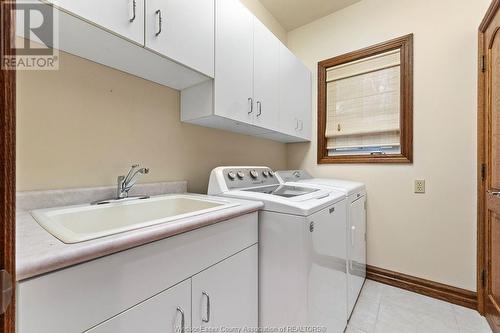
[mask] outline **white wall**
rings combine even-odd
[[[19,71],[17,86],[17,191],[108,185],[116,184],[116,177],[126,172],[132,163],[138,162],[151,169],[150,174],[142,177],[141,182],[177,180],[188,180],[188,191],[206,193],[210,170],[218,165],[239,164],[266,164],[278,167],[286,167],[286,145],[280,143],[208,128],[180,123],[180,92],[104,66],[60,52],[60,71]]]
[[[288,46],[313,70],[315,83],[317,62],[338,55],[410,33],[414,33],[414,165],[316,165],[316,143],[288,145],[288,168],[306,168],[318,176],[346,178],[366,182],[368,193],[368,264],[476,291],[476,86],[477,28],[489,4],[489,0],[365,0],[290,32],[288,36]],[[414,179],[426,179],[427,194],[413,194]],[[313,99],[313,125],[316,129],[316,100]],[[313,97],[317,86],[313,83]]]
[[[89,61],[61,52],[60,57],[60,69],[56,71],[22,71],[18,72],[17,91],[17,190],[21,191],[109,185],[115,185],[117,176],[126,172],[131,164],[137,162],[151,168],[151,172],[139,181],[146,182],[177,180],[188,180],[188,191],[206,193],[209,173],[212,168],[221,165],[268,165],[276,169],[286,168],[286,144],[233,133],[186,124],[180,122],[180,97],[177,91]],[[286,32],[257,0],[244,0],[250,10],[280,38],[286,40]]]

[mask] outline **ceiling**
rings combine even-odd
[[[266,8],[279,22],[287,31],[289,31],[332,13],[362,0],[259,0]]]

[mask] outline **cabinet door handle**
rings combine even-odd
[[[303,122],[304,121],[300,120],[300,131],[304,130],[303,129]]]
[[[162,30],[162,14],[161,10],[157,9],[155,13],[158,19],[157,21],[158,25],[158,29],[156,33],[155,32],[155,36],[159,36],[161,34]]]
[[[257,116],[258,118],[262,113],[262,103],[259,101],[257,101],[257,107],[258,111]]]
[[[136,0],[132,0],[132,17],[130,18],[130,22],[133,22],[136,18]]]
[[[181,333],[184,333],[185,329],[185,315],[183,309],[181,307],[177,307],[177,311],[180,313],[181,317]]]
[[[202,296],[205,296],[207,300],[206,316],[204,317],[202,317],[202,321],[206,323],[208,323],[210,320],[210,297],[208,293],[204,291],[202,292]]]
[[[296,123],[295,130],[298,130],[299,126],[299,121],[300,120],[296,119]]]
[[[253,111],[253,100],[252,98],[248,98],[249,105],[249,109],[248,114],[251,114]]]
[[[489,194],[493,196],[500,197],[500,191],[492,191],[488,190],[488,194]]]

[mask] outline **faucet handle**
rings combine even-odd
[[[144,168],[138,169],[140,164],[134,164],[131,168],[126,176],[119,176],[117,179],[117,198],[125,198],[128,196],[128,192],[135,184],[139,175],[142,174],[149,174],[149,168]]]
[[[124,178],[125,181],[128,181],[132,176],[134,172],[139,166],[139,164],[133,164],[130,169],[128,173]]]

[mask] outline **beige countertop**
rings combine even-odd
[[[240,204],[235,206],[200,215],[193,216],[157,225],[134,230],[78,243],[68,244],[63,243],[40,226],[34,219],[28,211],[19,211],[16,216],[16,280],[19,281],[111,254],[162,239],[193,230],[257,211],[264,206],[261,202],[224,198],[224,200]],[[203,196],[209,198],[217,199],[217,197]],[[192,194],[198,196],[202,195]]]

